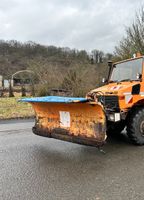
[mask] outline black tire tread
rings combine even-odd
[[[140,145],[144,145],[144,137],[141,136],[141,137],[137,134],[136,129],[136,124],[138,127],[138,121],[137,121],[140,116],[143,115],[144,115],[144,108],[136,108],[138,109],[133,109],[135,110],[131,111],[129,118],[128,116],[127,125],[127,134],[129,138],[132,142],[133,144]]]

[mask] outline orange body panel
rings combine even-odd
[[[35,126],[33,130],[36,134],[45,136],[50,137],[52,137],[64,140],[68,140],[72,142],[81,143],[95,146],[104,142],[106,138],[106,125],[105,114],[103,110],[103,108],[100,104],[92,103],[93,104],[87,103],[41,103],[43,102],[36,103],[32,102],[34,103],[31,103],[36,113],[36,122]]]
[[[134,82],[130,82],[118,83],[111,83],[102,87],[99,88],[91,91],[91,92],[95,92],[100,91],[102,92],[104,96],[118,96],[119,102],[119,106],[121,111],[124,111],[132,107],[139,102],[140,102],[144,101],[144,83],[142,82],[132,81]],[[140,84],[140,90],[139,94],[135,95],[132,95],[132,87],[137,84]]]

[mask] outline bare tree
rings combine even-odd
[[[136,13],[135,18],[135,19],[131,26],[127,27],[126,28],[126,36],[120,41],[119,45],[115,47],[115,53],[119,58],[123,59],[131,57],[134,53],[141,52],[139,53],[144,54],[144,7],[143,7]]]
[[[92,53],[91,51],[93,59],[95,63],[102,63],[103,61],[104,53],[101,51],[94,49],[93,51],[92,49]]]

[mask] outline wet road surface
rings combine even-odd
[[[18,121],[10,121],[0,122],[0,200],[144,200],[144,147],[132,146],[124,135],[118,138],[109,139],[103,149],[107,154],[103,154],[93,147],[89,147],[37,136],[32,133],[31,128],[33,125],[33,120],[22,120]]]

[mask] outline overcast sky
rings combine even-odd
[[[52,45],[75,48],[80,49],[85,49],[89,51],[92,49],[97,49],[102,50],[106,52],[112,52],[114,49],[114,47],[118,42],[125,34],[125,26],[130,25],[133,20],[135,15],[135,11],[139,9],[142,5],[143,0],[74,0],[0,0],[0,39],[10,40],[15,39],[23,42],[28,41],[34,41],[39,43],[48,45]]]

